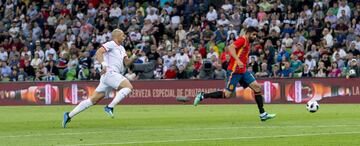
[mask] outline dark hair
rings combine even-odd
[[[258,32],[258,29],[254,27],[248,27],[246,30],[247,34],[248,33]]]

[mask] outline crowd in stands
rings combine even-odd
[[[123,44],[127,51],[129,56],[137,49],[141,50],[139,57],[134,64],[125,71],[124,75],[131,80],[146,79],[224,79],[230,55],[226,48],[239,37],[245,33],[247,27],[255,27],[259,29],[258,40],[252,43],[247,68],[256,77],[286,78],[291,77],[360,77],[360,0],[297,0],[293,1],[281,0],[138,0],[11,0],[0,0],[0,81],[43,81],[66,80],[96,80],[100,79],[101,64],[96,61],[94,57],[97,48],[107,41],[111,40],[111,31],[115,28],[121,28],[127,36]]]

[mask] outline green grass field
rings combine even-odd
[[[328,146],[333,145],[360,145],[360,105],[322,104],[318,113],[310,113],[305,110],[305,105],[266,105],[267,110],[279,114],[276,119],[264,122],[259,121],[256,105],[201,105],[195,108],[188,105],[170,105],[128,106],[120,105],[115,108],[115,119],[110,119],[103,111],[103,106],[94,106],[72,119],[67,129],[61,128],[61,124],[63,112],[71,110],[74,106],[18,106],[10,107],[4,106],[0,107],[0,146],[25,145],[67,145],[71,146],[80,145],[150,145],[154,146],[163,145],[241,145],[256,145],[265,146],[272,145],[276,146],[283,145],[305,145],[309,146],[318,145]]]

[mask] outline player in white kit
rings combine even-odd
[[[107,114],[113,118],[113,110],[114,106],[118,104],[124,98],[131,93],[133,87],[129,80],[122,75],[125,70],[125,66],[131,65],[136,58],[135,53],[132,57],[128,58],[124,47],[120,45],[125,38],[125,34],[119,29],[115,29],[112,33],[112,40],[104,44],[97,50],[96,55],[96,60],[102,64],[102,68],[100,82],[96,89],[94,94],[88,99],[82,101],[70,112],[64,112],[64,119],[62,125],[65,129],[67,124],[74,116],[83,111],[89,107],[95,104],[99,101],[104,98],[107,92],[114,89],[117,90],[116,95],[110,104],[105,107],[104,109]]]

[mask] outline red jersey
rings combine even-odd
[[[250,45],[248,40],[243,36],[241,36],[232,44],[234,44],[236,48],[235,49],[236,53],[240,60],[244,65],[243,64],[243,68],[239,68],[239,67],[236,62],[234,58],[231,56],[227,70],[231,71],[235,73],[245,73],[246,71],[246,65],[248,60],[248,56],[250,51]]]

